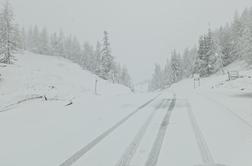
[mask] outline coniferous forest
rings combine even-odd
[[[16,22],[13,10],[11,5],[9,1],[6,1],[2,7],[0,14],[0,62],[8,64],[12,63],[13,58],[13,54],[24,50],[40,54],[48,55],[53,56],[60,56],[68,59],[80,65],[84,69],[89,71],[95,74],[103,79],[112,81],[113,83],[117,83],[122,84],[128,87],[132,88],[131,79],[126,66],[124,64],[123,66],[116,62],[111,49],[109,35],[108,31],[104,31],[102,39],[97,41],[96,45],[94,46],[87,42],[83,43],[79,42],[78,38],[72,35],[65,35],[62,31],[53,33],[49,33],[46,28],[39,29],[36,25],[28,29],[20,28]]]
[[[194,74],[198,74],[202,77],[207,77],[219,71],[223,72],[222,69],[226,66],[237,60],[244,60],[247,64],[252,64],[252,8],[246,8],[240,15],[236,12],[231,23],[226,24],[217,29],[213,30],[209,28],[207,32],[201,35],[198,41],[197,47],[187,48],[181,53],[175,50],[171,54],[163,68],[158,64],[155,65],[154,73],[149,85],[149,90],[154,90],[158,89],[163,88],[179,81],[184,78],[190,77]]]

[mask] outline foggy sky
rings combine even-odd
[[[251,0],[10,0],[15,11],[16,19],[19,24],[27,28],[32,25],[37,25],[42,28],[45,27],[51,32],[62,30],[66,33],[74,34],[81,42],[88,41],[93,44],[102,39],[104,29],[110,33],[110,38],[113,56],[115,56],[116,60],[128,66],[131,75],[136,82],[151,77],[155,63],[163,63],[173,49],[180,51],[187,47],[192,47],[197,44],[199,35],[207,31],[210,23],[211,28],[219,27],[232,19],[236,10],[240,11],[247,7],[252,6]]]

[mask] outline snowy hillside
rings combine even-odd
[[[252,90],[252,66],[247,65],[244,61],[235,61],[235,62],[229,65],[223,69],[224,73],[220,71],[210,76],[205,78],[201,78],[201,86],[196,86],[196,89],[206,89],[225,90],[231,90],[236,91],[242,93],[251,92]],[[194,79],[190,78],[188,79],[184,79],[178,83],[184,86],[186,85],[189,89],[194,87],[193,86],[193,80]],[[238,71],[239,75],[239,78],[232,80],[228,80],[228,71]],[[185,83],[183,85],[182,81],[183,82]]]
[[[252,114],[251,110],[252,106],[251,104],[252,90],[252,67],[248,65],[243,61],[237,61],[224,68],[224,73],[219,72],[209,77],[201,78],[199,87],[197,82],[194,90],[193,79],[191,78],[183,80],[178,83],[173,85],[172,88],[175,88],[180,91],[183,90],[188,93],[189,96],[192,93],[202,94],[204,96],[212,99],[223,104],[228,108],[235,111],[235,113],[239,115],[243,118],[247,120],[252,126]],[[239,78],[232,80],[228,79],[228,71],[239,71]],[[207,94],[213,96],[206,96]]]
[[[10,166],[23,165],[58,165],[86,142],[90,140],[112,125],[119,118],[125,115],[153,96],[155,94],[149,94],[135,95],[127,88],[121,85],[115,84],[99,79],[97,91],[98,95],[94,95],[94,89],[95,75],[83,70],[77,65],[63,58],[40,55],[26,52],[22,54],[15,55],[16,61],[11,65],[5,65],[1,64],[0,71],[2,75],[0,82],[0,128],[1,132],[0,151],[0,165]],[[47,102],[44,97],[46,95]]]
[[[93,95],[96,76],[88,72],[83,70],[77,65],[72,63],[64,58],[47,56],[26,52],[23,54],[19,54],[15,56],[16,60],[13,65],[9,65],[6,67],[0,67],[0,71],[2,75],[0,85],[0,102],[1,106],[11,101],[20,100],[37,96],[45,96],[49,99],[54,100],[63,100],[68,101],[73,100],[81,96],[86,95]],[[109,82],[99,79],[98,84],[98,88],[97,90],[100,95],[106,95],[117,94],[130,93],[129,89],[123,86],[117,84],[113,84]]]

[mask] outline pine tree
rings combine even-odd
[[[219,47],[218,47],[217,43],[214,39],[213,34],[209,28],[208,34],[200,38],[199,43],[198,56],[195,63],[194,72],[199,74],[202,76],[208,76],[214,73],[219,69],[220,65],[216,65],[219,64],[219,57],[217,56],[221,56],[221,58],[222,58]]]
[[[79,42],[76,37],[73,37],[72,44],[70,60],[72,60],[74,62],[79,63],[81,58],[81,47]]]
[[[152,76],[152,79],[149,84],[149,90],[151,91],[156,90],[162,88],[163,88],[163,79],[164,81],[163,76],[162,70],[160,66],[161,65],[155,64],[155,68],[154,72]]]
[[[243,28],[240,16],[239,16],[238,12],[236,12],[234,17],[233,22],[231,26],[231,32],[232,42],[233,48],[232,53],[231,53],[234,60],[240,57],[240,51],[241,49],[240,40],[242,36],[242,32],[244,30],[242,30]]]
[[[66,40],[65,39],[63,33],[61,33],[58,35],[57,33],[53,33],[50,37],[49,46],[49,54],[52,55],[57,56],[61,56],[66,58],[71,59],[72,51],[71,52],[72,46],[72,39],[71,37]]]
[[[66,41],[64,33],[61,31],[60,30],[58,37],[58,44],[57,51],[58,53],[57,54],[63,57],[67,57],[66,51],[65,48],[65,39]]]
[[[32,45],[34,45],[33,40],[34,42],[33,35],[33,29],[34,28],[30,27],[26,34],[25,40],[26,42],[25,41],[26,45],[26,49],[30,51],[32,51],[34,46]]]
[[[96,48],[94,53],[95,61],[95,65],[94,63],[95,68],[95,72],[98,76],[101,75],[102,66],[100,65],[102,65],[101,60],[102,62],[101,55],[102,52],[101,43],[98,41],[96,45]]]
[[[207,64],[207,59],[206,55],[208,51],[207,48],[206,38],[205,36],[201,36],[199,40],[199,43],[198,56],[196,60],[194,69],[194,73],[198,73],[202,76],[207,75],[207,68],[208,62]]]
[[[84,44],[82,56],[82,61],[81,59],[84,68],[90,71],[95,72],[95,68],[94,63],[95,65],[95,59],[93,47],[88,43],[87,42]]]
[[[120,64],[118,62],[116,65],[116,62],[114,66],[116,67],[114,67],[115,69],[114,68],[115,72],[114,70],[115,76],[115,82],[119,84],[124,82],[121,80],[122,70],[122,68]]]
[[[172,52],[171,59],[171,82],[174,83],[175,83],[181,80],[182,78],[183,72],[182,65],[182,61],[180,56],[175,50]]]
[[[121,71],[121,78],[120,79],[122,84],[128,87],[131,87],[131,82],[127,67],[125,66],[124,65]]]
[[[252,64],[252,29],[249,29],[249,27],[245,27],[243,31],[242,38],[241,36],[240,43],[241,47],[240,56],[244,59],[250,64]]]
[[[164,78],[163,82],[164,86],[170,86],[172,83],[172,72],[170,60],[167,59],[163,72],[163,80]]]
[[[58,56],[59,56],[58,49],[58,38],[56,33],[53,33],[50,37],[50,51],[51,55]]]
[[[101,56],[102,62],[102,77],[106,79],[111,79],[111,77],[112,77],[110,72],[112,68],[114,58],[113,57],[111,54],[110,44],[109,41],[108,32],[106,31],[104,31],[103,47],[102,52],[102,58]]]
[[[39,47],[40,42],[39,44],[40,40],[39,42],[40,38],[40,33],[38,28],[37,25],[33,27],[32,35],[32,39],[31,43],[32,41],[32,46],[31,51],[37,53],[39,53],[39,49],[40,45]]]
[[[207,52],[206,56],[207,64],[207,74],[206,72],[207,76],[208,76],[216,72],[217,71],[219,66],[217,65],[218,63],[218,57],[216,56],[220,56],[217,53],[217,45],[215,41],[214,42],[213,34],[210,29],[209,29],[207,37]]]
[[[11,57],[13,56],[13,52],[17,50],[18,48],[18,39],[17,41],[18,29],[16,24],[15,24],[13,11],[9,1],[6,1],[0,13],[0,62],[8,64],[12,63],[11,62]]]
[[[21,44],[21,49],[26,50],[27,48],[27,34],[24,27],[23,27],[21,31],[21,36],[20,34],[21,38],[20,36]]]
[[[196,48],[188,49],[189,48],[185,49],[183,56],[183,60],[182,64],[183,68],[183,76],[186,77],[190,77],[188,76],[192,75],[193,71],[193,68],[197,54],[197,50]]]
[[[226,27],[224,28],[221,27],[218,31],[217,34],[218,41],[218,45],[221,51],[220,51],[223,56],[222,57],[223,62],[223,66],[226,66],[233,62],[235,60],[235,56],[231,53],[234,52],[234,45],[233,45],[231,29],[227,24]]]
[[[47,30],[46,30],[44,27],[42,31],[39,35],[38,46],[38,53],[43,54],[44,54],[48,55],[49,53],[49,42]]]

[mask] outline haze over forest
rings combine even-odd
[[[129,0],[125,1],[113,0],[100,1],[96,0],[34,0],[10,0],[15,12],[16,19],[20,26],[24,26],[27,30],[31,26],[38,25],[38,27],[46,27],[49,32],[58,32],[61,30],[68,34],[73,34],[82,42],[87,41],[93,44],[102,38],[104,29],[108,31],[110,35],[112,54],[119,62],[128,66],[130,74],[135,82],[147,79],[149,79],[156,63],[164,64],[165,60],[169,57],[173,49],[177,49],[180,53],[187,47],[192,47],[198,44],[198,39],[201,34],[207,32],[209,25],[214,29],[226,23],[231,21],[236,10],[241,12],[245,8],[251,6],[251,0],[215,0],[209,1],[203,0],[193,0],[189,1],[185,0],[147,0]],[[138,59],[144,59],[144,65]]]

